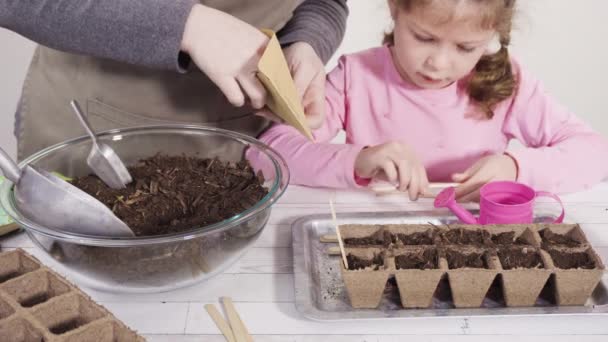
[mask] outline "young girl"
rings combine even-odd
[[[366,186],[372,179],[383,178],[394,183],[413,200],[426,191],[429,182],[459,182],[457,197],[462,201],[477,200],[480,186],[492,180],[516,180],[542,191],[567,192],[584,189],[608,176],[608,142],[554,100],[543,90],[542,85],[508,54],[515,0],[388,0],[395,31],[386,37],[386,45],[342,57],[337,67],[328,76],[326,91],[327,118],[323,126],[314,132],[315,143],[309,141],[287,125],[275,125],[259,138],[280,152],[287,161],[294,184],[341,188]],[[343,128],[346,132],[346,144],[332,144],[328,142]],[[505,152],[511,138],[523,142],[524,148]]]

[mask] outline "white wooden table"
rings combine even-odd
[[[187,288],[165,293],[146,295],[115,295],[83,289],[127,324],[152,341],[224,341],[223,337],[204,309],[204,304],[210,303],[219,304],[218,299],[223,296],[232,297],[241,316],[256,341],[457,341],[463,340],[494,341],[528,340],[557,342],[574,340],[573,333],[586,335],[575,339],[589,341],[608,341],[608,315],[520,317],[421,318],[410,320],[357,321],[334,323],[312,321],[300,316],[294,305],[294,295],[291,241],[291,222],[303,215],[329,212],[328,199],[335,194],[336,212],[424,210],[432,208],[431,200],[410,202],[402,195],[379,197],[361,192],[312,189],[292,186],[274,207],[269,223],[253,248],[238,262],[226,272],[206,282]],[[566,207],[566,222],[580,222],[591,243],[606,262],[608,258],[608,183],[603,183],[587,191],[562,197]],[[1,247],[7,249],[20,247],[35,255],[48,265],[52,265],[23,233],[0,239]]]

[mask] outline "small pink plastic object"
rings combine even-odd
[[[455,200],[455,187],[450,187],[445,189],[436,196],[434,203],[435,208],[448,208],[463,222],[469,224],[517,224],[532,223],[534,215],[534,202],[536,198],[542,196],[549,197],[557,201],[560,205],[562,209],[561,214],[553,223],[562,223],[565,213],[563,204],[558,196],[549,192],[540,191],[536,191],[528,186],[517,182],[509,181],[496,181],[488,183],[481,187],[480,192],[480,202],[479,219],[477,219],[468,211],[458,204]]]

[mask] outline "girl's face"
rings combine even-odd
[[[478,22],[478,16],[479,8],[471,1],[436,0],[425,6],[414,7],[409,11],[405,11],[396,4],[396,0],[388,0],[395,26],[394,31],[394,45],[392,49],[393,59],[402,77],[422,88],[437,89],[445,87],[469,74],[473,69],[486,50],[488,45],[496,33],[495,30],[481,28]]]

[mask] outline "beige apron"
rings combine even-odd
[[[95,131],[131,126],[177,123],[200,124],[238,131],[255,137],[268,125],[267,121],[252,114],[250,109],[232,107],[217,87],[198,69],[183,75],[172,71],[160,71],[92,57],[70,54],[39,46],[35,52],[24,84],[16,133],[18,144],[18,160],[22,159],[45,147],[86,133],[69,106],[70,99],[77,99],[88,115]],[[259,28],[270,28],[276,31],[283,27],[302,0],[266,0],[258,1],[236,0],[204,0],[200,2],[226,12]]]

